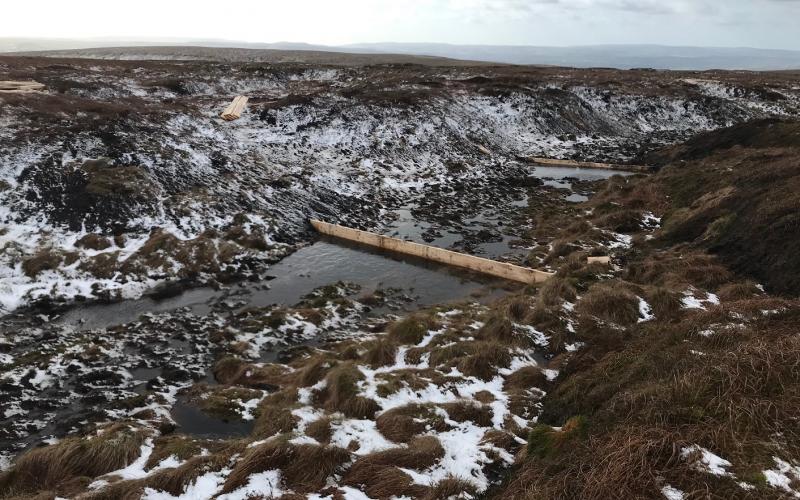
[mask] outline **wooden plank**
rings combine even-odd
[[[606,265],[610,265],[611,261],[611,260],[610,256],[599,256],[595,257],[588,257],[586,262],[590,264],[594,263],[598,263]]]
[[[37,92],[45,90],[46,86],[41,83],[33,81],[0,81],[0,93],[22,93]]]
[[[246,96],[238,96],[233,99],[231,104],[227,107],[221,115],[222,118],[227,121],[231,121],[240,118],[246,106],[248,99]]]
[[[311,225],[320,233],[364,244],[373,247],[422,258],[428,260],[474,271],[514,281],[531,284],[542,283],[555,274],[506,263],[500,262],[430,246],[402,240],[390,237],[315,220],[310,220]]]
[[[569,160],[554,159],[537,157],[526,158],[527,161],[537,164],[553,166],[560,166],[574,168],[603,169],[616,170],[643,173],[651,173],[655,170],[652,166],[636,165],[629,165],[605,163],[593,162],[581,162]]]

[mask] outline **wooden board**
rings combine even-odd
[[[241,117],[241,115],[245,108],[248,101],[248,98],[245,96],[236,96],[232,102],[224,111],[221,115],[224,120],[229,121],[235,120]]]
[[[312,226],[320,233],[367,245],[373,247],[388,250],[470,270],[514,281],[531,284],[542,283],[555,274],[547,272],[464,254],[426,245],[411,242],[315,220],[310,220]]]
[[[643,173],[650,173],[654,171],[653,167],[641,165],[628,165],[604,163],[592,162],[579,162],[570,160],[552,159],[546,158],[534,157],[525,159],[532,163],[551,166],[559,166],[577,168],[602,169],[616,170]]]
[[[42,91],[46,89],[46,85],[33,81],[0,81],[0,93],[25,93]]]

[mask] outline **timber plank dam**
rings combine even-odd
[[[530,284],[542,283],[552,277],[552,273],[465,254],[427,245],[420,244],[399,239],[315,220],[310,220],[311,225],[320,233],[377,248],[422,258],[431,261],[471,270],[477,272],[514,281]]]

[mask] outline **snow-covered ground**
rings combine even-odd
[[[673,83],[675,89],[653,94],[650,80],[619,88],[613,84],[530,79],[498,93],[503,75],[484,77],[481,69],[427,69],[419,76],[382,68],[348,68],[187,66],[177,78],[155,63],[140,63],[122,71],[113,64],[40,71],[38,78],[64,92],[15,100],[0,109],[0,216],[0,310],[8,311],[42,298],[69,299],[100,296],[136,297],[159,282],[188,274],[201,281],[213,279],[214,270],[188,271],[172,249],[164,249],[167,261],[133,270],[124,264],[145,246],[153,229],[158,227],[182,240],[194,240],[209,229],[226,231],[238,213],[246,215],[262,236],[271,261],[290,251],[282,245],[306,239],[306,219],[313,216],[364,227],[380,222],[381,208],[441,186],[459,184],[474,189],[493,179],[517,176],[526,169],[518,158],[543,156],[625,161],[647,147],[760,116],[797,115],[799,102],[795,88],[760,92],[738,90],[734,85],[703,80]],[[227,123],[217,117],[232,95],[249,94],[252,103],[242,119]],[[113,193],[92,191],[96,176],[134,174],[135,184]],[[90,250],[74,245],[87,232],[121,237],[106,249]],[[64,262],[46,264],[42,272],[23,269],[22,263],[37,255]],[[108,158],[100,170],[87,168],[86,160]],[[250,250],[235,246],[230,250],[257,259]],[[477,75],[487,79],[483,84],[464,84]],[[102,273],[88,259],[103,260]],[[773,100],[779,90],[784,100]]]

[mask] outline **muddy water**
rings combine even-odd
[[[188,308],[197,315],[207,315],[216,305],[229,304],[236,308],[269,306],[274,304],[292,306],[316,288],[341,281],[360,285],[362,295],[385,288],[401,289],[410,296],[414,308],[470,298],[488,301],[499,296],[507,282],[470,273],[406,256],[400,256],[325,238],[309,246],[300,249],[270,268],[271,280],[257,283],[242,283],[226,290],[203,288],[188,291],[179,296],[162,300],[156,300],[148,297],[111,304],[90,305],[69,311],[60,318],[61,322],[78,326],[82,329],[96,329],[133,321],[143,314]]]

